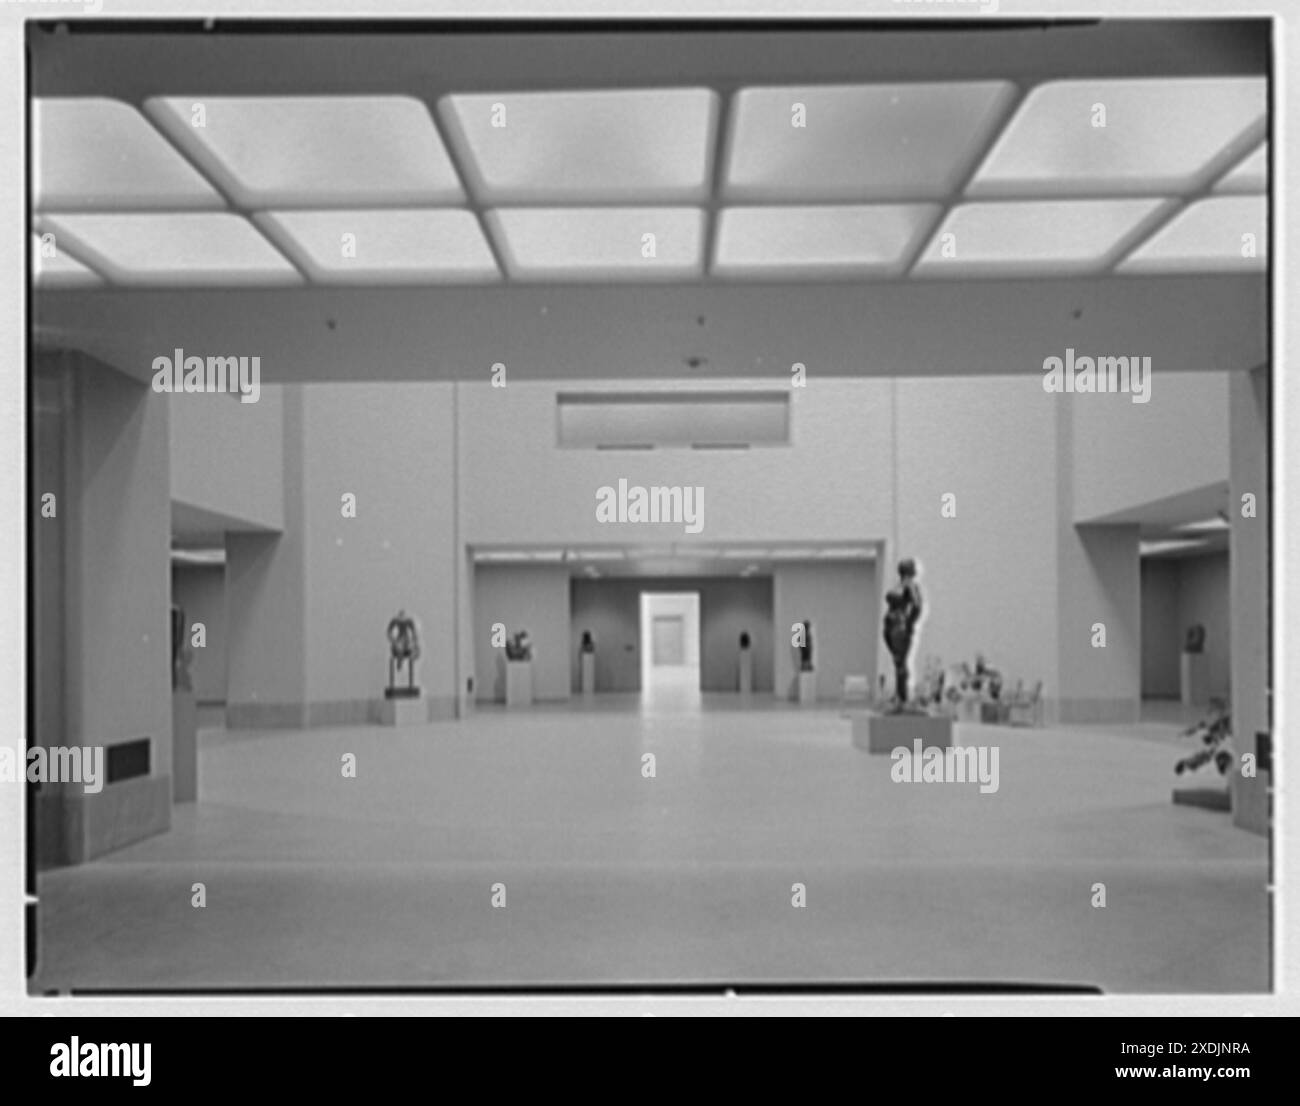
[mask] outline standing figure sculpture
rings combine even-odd
[[[922,612],[922,600],[920,588],[916,581],[916,564],[911,558],[900,561],[898,566],[899,580],[886,595],[886,609],[883,626],[883,637],[894,663],[895,671],[895,690],[893,705],[894,711],[904,711],[908,702],[908,660],[912,649],[915,628]]]
[[[419,635],[414,619],[406,614],[405,610],[400,610],[388,624],[387,635],[390,647],[390,662],[389,697],[395,694],[412,695],[418,690],[414,684],[414,661],[420,657]],[[398,689],[396,685],[396,675],[404,663],[407,667],[408,675],[408,686],[404,689]]]
[[[800,657],[800,672],[813,672],[813,640],[812,635],[813,629],[811,621],[803,621],[801,625],[802,633],[801,643],[799,647]]]

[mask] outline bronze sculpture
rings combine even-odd
[[[922,612],[922,600],[920,588],[916,581],[916,564],[911,558],[898,562],[899,581],[886,595],[886,608],[883,627],[884,640],[893,660],[895,669],[895,691],[891,706],[894,712],[901,712],[908,707],[908,661],[912,648],[915,629]]]
[[[1206,633],[1203,625],[1198,623],[1190,626],[1187,631],[1185,639],[1184,651],[1188,653],[1202,653],[1204,646]]]
[[[419,692],[414,683],[414,662],[420,655],[419,635],[415,620],[400,609],[387,626],[387,636],[390,645],[389,686],[386,692],[387,697],[414,696]],[[407,668],[409,685],[405,688],[397,688],[396,683],[397,672],[404,663]]]

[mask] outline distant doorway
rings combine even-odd
[[[640,596],[641,680],[643,704],[657,708],[689,708],[698,706],[700,695],[700,596],[698,592],[642,592]]]

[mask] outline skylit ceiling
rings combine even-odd
[[[450,93],[433,102],[400,95],[146,96],[141,106],[102,97],[54,97],[33,102],[35,231],[54,239],[33,240],[34,274],[39,287],[186,287],[706,281],[835,281],[1253,272],[1267,266],[1267,89],[1263,77],[1181,77],[1059,80],[1030,85],[998,80],[709,89],[692,87]]]

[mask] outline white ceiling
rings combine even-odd
[[[57,263],[38,258],[37,285],[56,288],[91,279],[135,287],[395,284],[910,279],[1259,271],[1267,265],[1267,88],[1263,77],[1052,80],[1026,89],[1007,80],[740,88],[727,96],[703,87],[449,94],[432,105],[409,96],[148,97],[142,112],[122,101],[86,97],[38,98],[33,110],[36,230],[55,235]],[[1255,235],[1254,255],[1241,249],[1244,234]]]

